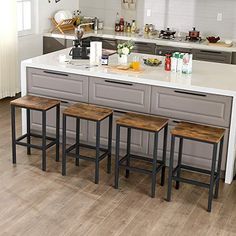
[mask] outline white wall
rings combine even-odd
[[[144,22],[149,23],[154,23],[158,29],[162,29],[167,27],[171,27],[178,31],[187,32],[192,29],[193,25],[197,27],[197,29],[201,31],[203,35],[218,35],[224,38],[236,38],[236,0],[169,0],[145,0]],[[223,20],[220,22],[217,21],[217,14],[222,12],[223,16]],[[150,17],[147,17],[146,14],[147,9],[151,9],[152,13]]]
[[[31,35],[19,37],[19,61],[40,55],[42,54],[42,50],[43,46],[42,37],[43,32],[47,32],[52,27],[51,25],[50,18],[54,15],[56,11],[63,9],[67,9],[72,11],[78,9],[78,0],[62,0],[58,3],[55,3],[55,0],[51,0],[51,3],[48,2],[48,0],[34,0],[35,2],[35,10],[34,14],[35,24],[35,32]]]

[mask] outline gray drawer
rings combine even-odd
[[[91,76],[89,87],[89,102],[92,103],[107,106],[114,108],[123,109],[132,111],[147,112],[147,114],[150,110],[150,97],[151,87],[144,85],[125,82],[121,82],[116,80],[103,79],[97,78],[92,78]]]
[[[183,163],[189,165],[194,165],[192,166],[208,169],[210,169],[211,165],[212,157],[212,152],[213,148],[212,145],[205,143],[194,141],[188,140],[184,140],[183,153]],[[227,153],[228,141],[229,129],[226,128],[223,151],[221,170],[225,170]],[[171,137],[170,133],[171,129],[175,127],[176,123],[177,124],[175,120],[170,120],[169,123],[168,137],[167,148],[167,163],[168,163],[170,155]],[[158,159],[162,159],[163,143],[163,131],[160,135],[158,146]],[[153,134],[149,134],[149,154],[152,155],[153,153],[153,145],[154,139]],[[175,147],[175,160],[177,160],[179,144],[179,140],[177,137]]]
[[[132,131],[131,146],[132,153],[138,153],[147,154],[148,152],[148,133],[133,129]],[[107,147],[108,127],[108,118],[101,123],[101,144],[106,147]],[[89,122],[88,129],[88,142],[92,144],[95,144],[96,140],[96,127],[95,122]],[[113,117],[113,133],[112,144],[113,150],[115,149],[116,133],[116,121],[119,117],[124,115],[124,112],[119,111],[115,111]],[[127,129],[123,128],[121,128],[120,147],[121,149],[126,150],[127,142]]]
[[[157,87],[152,87],[151,109],[151,113],[154,114],[173,118],[177,119],[181,119],[195,122],[208,124],[225,127],[229,127],[231,110],[232,101],[231,97],[222,96],[200,93],[189,92],[181,90],[175,89],[177,90],[167,88]]]
[[[213,51],[209,50],[205,50],[195,49],[193,52],[193,59],[196,60],[207,61],[211,62],[215,62],[222,63],[231,64],[232,58],[232,54],[231,52]]]
[[[84,76],[77,75],[58,72],[52,71],[43,70],[34,68],[28,68],[27,72],[28,84],[27,83],[28,89],[28,93],[40,95],[53,97],[55,98],[68,100],[75,101],[88,102],[88,77]]]

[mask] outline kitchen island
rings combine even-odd
[[[22,62],[21,69],[21,83],[22,95],[29,94],[56,98],[62,101],[62,110],[69,105],[78,102],[86,102],[113,108],[115,119],[128,111],[138,112],[167,117],[170,119],[170,129],[176,125],[179,120],[184,120],[222,127],[226,129],[225,141],[223,153],[223,161],[221,169],[225,172],[225,183],[231,183],[233,179],[234,173],[236,135],[236,127],[235,123],[236,115],[236,83],[235,79],[236,75],[236,67],[232,65],[195,61],[193,63],[193,73],[189,75],[170,72],[165,72],[163,64],[159,67],[151,67],[143,66],[144,71],[138,73],[114,70],[112,66],[117,63],[117,54],[110,57],[109,62],[110,66],[89,67],[89,60],[80,60],[72,62],[68,56],[70,49],[66,49],[31,59]],[[186,141],[183,152],[183,159],[186,164],[190,164],[204,168],[209,168],[211,163],[211,146],[204,144],[190,141]],[[145,132],[137,131],[134,132],[131,147],[134,152],[149,156],[151,154],[153,137]],[[84,122],[81,126],[81,140],[90,143],[94,143],[95,139],[95,128],[93,123]],[[32,115],[32,128],[39,131],[41,120],[35,111]],[[55,127],[54,120],[54,113],[48,115],[47,132],[53,132]],[[68,126],[68,135],[73,140],[75,128],[74,120],[70,120]],[[107,131],[104,125],[101,132],[101,143],[106,145],[106,137]],[[121,147],[125,148],[125,133],[121,134]],[[25,129],[25,113],[23,113],[23,132]],[[170,144],[168,141],[167,155],[169,156]],[[161,153],[161,142],[157,152]],[[144,57],[148,55],[139,54],[139,56]],[[113,137],[113,147],[115,141]]]

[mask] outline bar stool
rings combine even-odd
[[[208,204],[207,212],[211,212],[212,203],[214,186],[215,186],[215,192],[214,197],[217,198],[218,196],[220,176],[220,172],[222,157],[223,146],[225,129],[219,128],[203,125],[185,122],[180,122],[175,128],[171,130],[171,148],[169,170],[168,190],[167,195],[167,201],[170,201],[171,199],[172,179],[176,181],[176,189],[179,189],[179,183],[182,182],[195,185],[209,189]],[[213,154],[212,159],[211,170],[207,170],[186,165],[182,164],[183,139],[194,140],[199,142],[208,143],[213,145]],[[193,171],[199,173],[206,174],[210,176],[210,183],[204,183],[202,182],[184,178],[180,177],[182,169]],[[179,143],[178,162],[177,166],[173,169],[174,154],[175,142],[175,138],[179,138],[180,142]],[[217,159],[218,145],[219,149],[218,164]],[[217,168],[215,167],[217,162]]]
[[[95,184],[99,184],[99,162],[107,156],[108,157],[107,164],[107,173],[111,173],[111,161],[112,139],[112,128],[113,112],[111,109],[100,107],[90,104],[81,103],[77,103],[65,109],[63,113],[63,139],[62,146],[63,150],[62,163],[62,175],[66,175],[66,157],[69,156],[75,157],[75,164],[79,167],[79,159],[95,162]],[[80,120],[82,119],[92,121],[96,123],[96,147],[89,145],[80,143]],[[75,144],[67,148],[66,147],[66,121],[67,117],[74,117],[76,120],[76,140]],[[109,117],[108,143],[108,148],[106,149],[100,147],[100,136],[101,122]],[[80,147],[83,147],[96,150],[96,157],[94,158],[87,156],[80,155]],[[101,150],[104,154],[99,155]],[[75,153],[71,152],[75,149]]]
[[[46,150],[56,144],[56,161],[59,161],[59,136],[60,114],[60,101],[55,100],[47,98],[32,96],[28,95],[11,101],[11,111],[12,133],[12,148],[13,164],[16,164],[16,145],[19,145],[27,147],[27,154],[31,156],[31,148],[42,150],[42,170],[46,172]],[[17,138],[16,137],[15,114],[15,108],[17,107],[26,109],[27,119],[27,133]],[[46,112],[56,106],[56,138],[50,137],[46,135]],[[34,110],[42,112],[42,133],[41,135],[31,132],[30,123],[30,110]],[[42,145],[31,144],[31,137],[40,138],[42,139]],[[21,141],[27,137],[27,143]],[[51,141],[47,144],[46,142],[47,140]]]
[[[126,174],[125,175],[128,179],[130,171],[138,172],[151,175],[152,179],[151,188],[151,197],[155,197],[156,176],[159,171],[162,171],[161,176],[161,184],[163,187],[165,178],[166,154],[167,140],[168,124],[168,120],[163,118],[152,116],[145,115],[134,113],[127,113],[116,121],[117,125],[116,126],[116,150],[115,173],[115,187],[117,190],[119,179],[119,171],[121,166],[124,166],[126,170]],[[141,130],[154,133],[154,142],[153,159],[141,156],[131,154],[131,129]],[[128,129],[127,130],[127,151],[125,156],[120,159],[119,155],[120,147],[120,131],[121,127]],[[164,129],[163,152],[162,160],[157,160],[158,139],[159,133]],[[152,164],[152,170],[134,167],[131,166],[131,160],[140,160]]]

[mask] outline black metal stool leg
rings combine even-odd
[[[179,146],[178,161],[178,165],[177,163],[178,167],[177,174],[177,178],[180,178],[181,170],[182,157],[183,143],[183,138],[180,138],[179,141]],[[180,185],[179,181],[176,181],[176,189],[179,189],[179,183]]]
[[[127,155],[126,166],[129,167],[130,165],[130,158],[131,142],[131,128],[127,128]],[[126,169],[125,177],[128,178],[130,173],[130,170],[128,169]]]
[[[223,148],[224,142],[224,138],[223,136],[220,142],[219,156],[218,158],[217,173],[217,179],[216,183],[215,190],[214,198],[218,198],[219,187],[220,181],[220,174],[221,166],[222,158]]]
[[[167,201],[171,201],[171,197],[172,185],[172,175],[173,169],[174,155],[175,141],[175,137],[176,136],[172,135],[171,140],[171,149],[170,153],[169,168],[168,186],[167,197]]]
[[[42,170],[45,171],[46,171],[46,111],[42,111]]]
[[[115,162],[115,188],[118,189],[119,175],[119,157],[120,141],[120,125],[117,125],[116,128],[116,147]]]
[[[154,139],[154,143],[153,158],[152,173],[152,178],[151,193],[151,197],[154,198],[155,196],[156,181],[156,177],[157,161],[157,157],[158,141],[158,132],[155,132]]]
[[[11,117],[12,133],[12,160],[13,164],[16,164],[16,132],[15,117],[15,106],[11,105]]]
[[[107,173],[109,173],[110,175],[111,171],[111,162],[112,146],[112,128],[113,120],[113,116],[112,113],[109,117],[109,123],[108,138],[108,152],[107,167]]]
[[[66,116],[67,115],[63,114],[63,124],[62,139],[62,175],[65,176],[66,174]]]
[[[217,154],[218,144],[213,144],[213,151],[212,164],[211,168],[210,185],[209,190],[208,203],[208,207],[207,211],[210,212],[211,212],[212,201],[213,197],[214,181],[215,177],[214,173],[215,173],[216,162]]]
[[[99,182],[99,163],[100,147],[100,121],[96,122],[96,154],[95,169],[95,184],[98,184]]]
[[[161,186],[164,186],[165,182],[165,177],[166,161],[166,156],[167,142],[168,128],[168,124],[167,124],[164,130],[164,135],[163,150],[163,156],[162,160],[163,164],[161,175]]]
[[[27,144],[31,144],[31,136],[30,131],[31,133],[30,128],[30,122],[31,124],[30,119],[30,109],[28,109],[26,110],[27,118]],[[27,150],[27,155],[31,155],[31,149],[28,145]]]
[[[79,161],[80,149],[79,144],[80,146],[80,119],[78,118],[76,118],[76,152],[75,165],[78,166],[79,166]]]
[[[56,108],[56,161],[59,162],[60,158],[60,105],[57,105]]]

